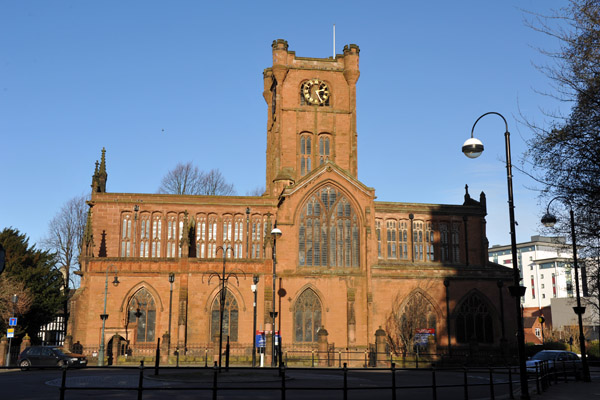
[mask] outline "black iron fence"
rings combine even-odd
[[[422,390],[420,398],[428,392],[431,399],[437,400],[439,393],[450,389],[454,390],[454,397],[462,397],[467,400],[470,396],[494,399],[498,396],[514,398],[514,393],[518,391],[519,378],[517,366],[496,367],[448,368],[437,368],[433,367],[418,369],[397,368],[395,362],[388,368],[378,368],[379,375],[378,384],[362,385],[352,384],[351,377],[359,376],[367,371],[372,372],[372,368],[349,368],[345,362],[341,368],[321,368],[315,367],[287,368],[283,362],[278,368],[218,367],[216,363],[211,367],[145,367],[143,360],[138,367],[110,367],[111,370],[138,370],[135,377],[138,385],[120,386],[70,386],[67,381],[71,370],[63,366],[59,390],[59,399],[64,400],[67,392],[80,391],[137,391],[137,399],[142,400],[145,392],[158,391],[194,391],[212,394],[212,398],[224,397],[226,392],[243,391],[249,395],[260,392],[263,396],[268,391],[272,393],[271,397],[285,400],[286,396],[300,392],[325,391],[342,393],[345,400],[351,392],[375,390],[388,393],[390,399],[405,397],[408,390]],[[530,391],[535,391],[539,394],[556,384],[581,379],[581,367],[579,363],[566,361],[553,365],[545,361],[527,369]],[[302,372],[318,373],[326,370],[331,377],[327,385],[307,384],[307,380],[300,381],[288,379]],[[261,385],[252,385],[242,383],[236,384],[231,379],[225,380],[227,376],[257,377],[266,371],[279,377]],[[172,378],[172,383],[161,386],[147,384],[149,377],[159,375],[167,382]],[[196,381],[181,384],[180,374],[190,374],[190,371],[198,371],[203,373],[195,373]],[[410,371],[420,374],[420,380],[415,380],[413,375],[405,373]]]

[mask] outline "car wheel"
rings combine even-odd
[[[31,365],[30,361],[28,360],[23,360],[19,363],[19,367],[20,367],[22,371],[27,371]]]

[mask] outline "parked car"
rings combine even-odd
[[[539,365],[538,369],[541,368],[541,364],[547,360],[550,371],[558,370],[559,371],[563,371],[563,367],[568,372],[574,371],[578,373],[582,370],[582,362],[578,355],[570,351],[556,350],[542,350],[526,361],[527,372],[536,372],[536,365]]]
[[[17,364],[23,371],[27,370],[31,367],[61,367],[64,365],[71,367],[85,367],[87,364],[87,360],[85,356],[81,354],[67,353],[63,352],[60,348],[53,346],[32,346],[25,349],[18,357]]]

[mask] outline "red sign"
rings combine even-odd
[[[418,334],[435,334],[435,328],[426,328],[422,329],[417,329],[416,332]]]

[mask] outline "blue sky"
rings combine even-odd
[[[487,151],[477,160],[469,160],[459,151],[477,117],[490,110],[502,113],[509,120],[514,164],[518,162],[532,133],[517,121],[520,112],[536,122],[544,121],[543,111],[567,107],[535,92],[548,90],[550,82],[532,66],[549,62],[536,48],[556,49],[558,42],[525,26],[523,9],[543,13],[564,6],[567,0],[441,1],[373,1],[273,2],[251,1],[32,1],[0,0],[0,228],[16,227],[36,242],[44,237],[50,220],[68,198],[89,192],[93,169],[103,147],[107,148],[108,192],[155,193],[164,174],[179,162],[193,161],[200,169],[219,168],[241,196],[264,184],[267,106],[262,97],[262,71],[271,65],[271,41],[283,37],[299,57],[328,57],[332,55],[332,24],[336,24],[336,53],[341,53],[345,43],[359,44],[361,76],[357,85],[359,180],[375,189],[379,201],[461,204],[467,183],[474,198],[484,190],[488,200],[488,237],[491,244],[509,244],[503,121],[490,115],[479,122],[474,135],[483,141]],[[525,241],[540,230],[539,218],[543,212],[531,180],[515,170],[514,183],[518,241]]]

